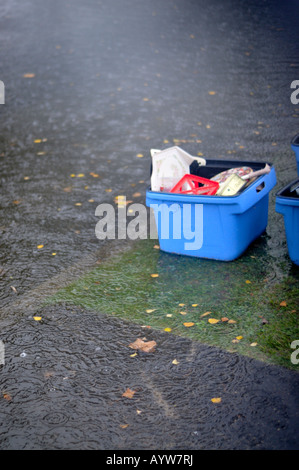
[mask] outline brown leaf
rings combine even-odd
[[[129,399],[133,398],[133,397],[136,392],[136,391],[133,390],[129,388],[128,387],[124,393],[123,393],[122,397],[129,398]]]
[[[136,350],[140,350],[144,352],[152,352],[154,351],[157,344],[155,341],[148,341],[146,342],[139,338],[137,338],[134,342],[129,344],[129,347]]]

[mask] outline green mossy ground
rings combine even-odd
[[[151,240],[137,241],[131,250],[98,264],[95,268],[67,287],[58,291],[47,303],[69,303],[94,311],[118,316],[139,324],[162,330],[171,329],[170,334],[181,335],[201,342],[299,371],[299,365],[293,364],[290,359],[292,353],[291,344],[294,340],[299,340],[298,313],[299,284],[298,273],[278,280],[271,278],[271,268],[265,258],[258,254],[259,246],[252,247],[239,259],[229,263],[168,254],[154,248],[156,241]],[[215,325],[208,322],[211,318],[219,320]],[[183,323],[194,323],[187,328]],[[222,321],[223,317],[235,322]]]

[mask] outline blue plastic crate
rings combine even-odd
[[[299,176],[299,134],[298,134],[292,139],[291,143],[291,147],[292,149],[295,153],[297,164],[297,172]]]
[[[271,166],[271,172],[259,177],[241,193],[234,196],[219,196],[187,195],[172,193],[155,192],[148,189],[146,193],[146,205],[154,210],[160,247],[162,251],[190,256],[228,261],[238,258],[247,248],[251,243],[265,231],[268,220],[268,211],[269,193],[276,183],[275,169]],[[207,177],[211,165],[218,174],[217,165],[222,169],[242,166],[248,164],[255,169],[263,168],[266,163],[207,160],[206,167],[202,167]]]
[[[299,265],[299,197],[292,196],[290,189],[292,186],[299,182],[299,178],[298,178],[279,191],[276,196],[276,206],[275,208],[277,212],[283,215],[284,219],[285,230],[288,249],[288,252],[291,259],[296,265]]]

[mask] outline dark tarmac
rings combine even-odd
[[[140,193],[137,202],[144,202],[150,167],[149,149],[179,145],[192,154],[209,158],[270,161],[276,166],[277,190],[296,176],[296,164],[289,142],[299,130],[299,105],[291,102],[291,82],[299,78],[299,27],[298,2],[253,1],[135,0],[71,0],[3,0],[0,7],[0,78],[5,84],[5,104],[0,105],[0,154],[1,176],[0,233],[0,339],[5,345],[5,364],[0,367],[0,450],[7,450],[201,450],[299,450],[299,373],[162,332],[147,329],[114,317],[65,305],[44,307],[43,300],[82,272],[92,267],[101,253],[106,258],[127,248],[126,242],[99,241],[95,236],[95,208],[102,202],[112,202],[118,194]],[[288,259],[281,217],[274,210],[274,191],[270,200],[266,248],[274,281],[287,273],[298,277],[298,272]],[[157,342],[156,353],[134,353],[128,345],[138,337]],[[135,392],[132,398],[122,397],[127,387]],[[45,319],[42,323],[32,320],[37,311]],[[212,403],[211,398],[221,398],[220,403]]]

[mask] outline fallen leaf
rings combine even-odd
[[[172,362],[172,364],[176,365],[179,364],[179,360],[178,362],[175,358]]]
[[[211,401],[211,402],[216,403],[220,403],[222,399],[220,397],[214,397],[216,398],[212,398]]]
[[[236,321],[231,319],[231,320],[228,321],[229,325],[230,324],[236,323]]]
[[[237,336],[236,339],[239,340],[243,339],[243,336]]]
[[[126,424],[122,424],[121,423],[120,428],[125,429],[130,425]]]
[[[138,415],[142,413],[142,411],[137,409],[136,412]]]
[[[221,320],[223,322],[229,321],[230,320],[226,317],[222,317]]]
[[[151,274],[151,277],[155,278],[159,277],[159,274]]]
[[[16,293],[17,293],[17,289],[13,286],[10,286],[12,290]]]
[[[144,155],[140,153],[136,155],[138,158],[142,158]]]
[[[209,91],[210,96],[211,95],[215,95],[217,93],[214,91]]]
[[[8,393],[4,393],[3,396],[4,399],[8,401],[10,401],[12,398],[10,394]]]
[[[249,345],[252,347],[254,347],[258,345],[256,344],[258,343],[254,342]]]
[[[209,317],[208,322],[211,324],[215,324],[219,322],[219,320],[218,319],[210,318]]]
[[[133,390],[129,388],[127,388],[127,389],[123,394],[122,396],[126,398],[131,398],[129,399],[133,398],[133,397],[136,392],[136,391]]]
[[[245,283],[250,284],[252,282],[250,280],[246,280]]]
[[[42,319],[43,318],[39,316],[35,316],[32,318],[36,321],[41,321]]]
[[[179,306],[182,307],[186,305],[184,303],[180,303]]]
[[[27,73],[23,74],[23,77],[26,78],[34,78],[35,76],[35,74],[33,73]]]
[[[171,332],[171,328],[168,327],[163,330],[166,332]]]
[[[283,307],[287,306],[287,302],[286,301],[282,301],[281,303],[280,301],[280,306],[284,306]]]
[[[154,249],[160,249],[160,246],[158,245],[154,245]]]
[[[212,313],[209,311],[206,312],[201,315],[201,317],[207,316],[208,315]]]
[[[157,309],[148,309],[147,308],[146,313],[151,313],[155,311]]]
[[[133,195],[133,197],[140,197],[141,195],[141,193],[139,192],[135,192]]]
[[[45,246],[41,244],[41,245],[36,246],[38,247],[36,248],[41,249]]]
[[[192,304],[192,307],[197,307],[199,305],[197,304]]]
[[[21,201],[20,200],[16,200],[12,202],[14,203],[13,204],[17,205],[21,203]]]
[[[192,322],[185,322],[184,325],[185,327],[189,327],[194,326],[194,323]]]
[[[86,176],[82,173],[80,173],[76,175],[78,176],[76,177],[82,177]]]
[[[144,352],[152,352],[154,351],[157,344],[154,340],[146,342],[139,338],[137,338],[134,342],[129,344],[129,346],[130,348],[140,350]]]
[[[186,315],[188,313],[184,311],[180,311],[179,313],[183,315]]]

